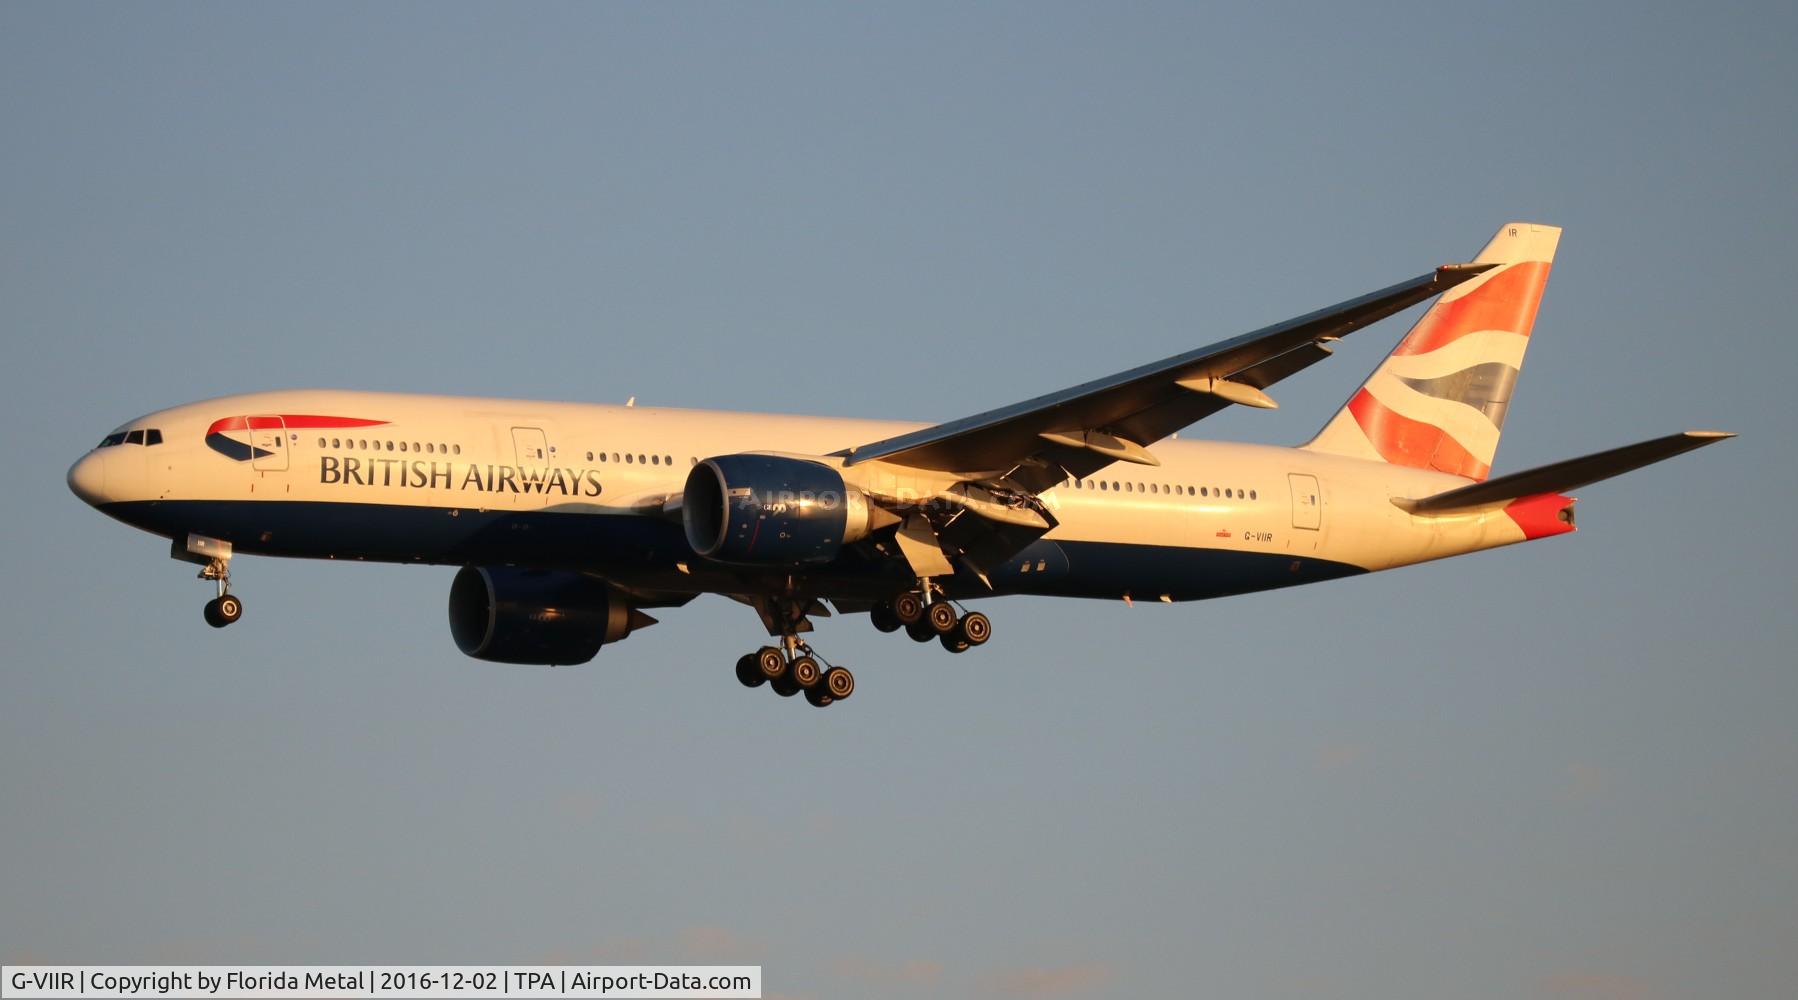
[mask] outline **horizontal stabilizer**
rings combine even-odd
[[[1412,513],[1422,515],[1445,513],[1502,504],[1522,497],[1564,492],[1619,475],[1734,436],[1731,432],[1709,431],[1689,431],[1650,440],[1503,476],[1424,498],[1394,498],[1392,504]]]

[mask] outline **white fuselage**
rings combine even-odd
[[[94,449],[69,472],[75,492],[115,517],[180,542],[189,534],[224,539],[240,553],[424,563],[535,565],[600,573],[623,584],[670,592],[737,591],[777,570],[706,565],[685,543],[677,506],[688,472],[701,460],[726,453],[773,452],[823,456],[921,426],[898,422],[426,395],[297,390],[224,397],[157,411],[120,428],[159,431],[160,444],[123,443]],[[1392,505],[1393,498],[1425,496],[1468,484],[1457,476],[1294,448],[1170,439],[1151,448],[1159,467],[1120,463],[1041,495],[1058,526],[984,581],[957,583],[962,598],[1002,592],[1179,601],[1264,589],[1403,565],[1521,541],[1537,535],[1498,507],[1455,516],[1415,517]],[[831,565],[805,571],[805,590],[821,597],[886,594],[899,579],[860,567]]]

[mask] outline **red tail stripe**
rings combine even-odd
[[[1485,330],[1507,330],[1528,336],[1551,268],[1548,262],[1531,261],[1513,264],[1464,296],[1449,302],[1440,302],[1430,310],[1394,351],[1394,355],[1419,355],[1436,350],[1470,333]]]
[[[208,428],[207,435],[233,430],[256,429],[267,429],[283,427],[304,429],[361,427],[385,425],[389,421],[330,416],[296,414],[282,415],[235,416],[218,420]]]
[[[1408,418],[1391,410],[1363,388],[1349,401],[1348,408],[1369,441],[1388,463],[1418,468],[1434,469],[1479,481],[1487,479],[1491,466],[1476,458],[1446,432],[1432,425]]]
[[[1512,519],[1524,533],[1526,541],[1575,531],[1575,525],[1569,520],[1563,520],[1560,513],[1574,502],[1571,498],[1559,494],[1547,493],[1522,498],[1511,503],[1504,508],[1504,513]]]

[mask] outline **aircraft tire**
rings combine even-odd
[[[763,646],[755,655],[757,668],[764,678],[771,681],[779,680],[787,675],[787,662],[780,649],[770,646]]]
[[[782,675],[782,677],[771,681],[770,685],[773,691],[784,698],[789,698],[798,693],[801,689],[790,677]]]
[[[918,622],[923,619],[926,607],[922,598],[918,593],[908,592],[896,596],[891,602],[891,606],[898,621],[903,625],[910,625]]]
[[[928,622],[920,620],[905,626],[906,633],[914,640],[921,643],[930,641],[937,635]]]
[[[767,682],[767,678],[763,676],[757,664],[757,658],[755,654],[746,654],[738,658],[735,669],[737,678],[742,685],[749,688],[758,687]]]
[[[820,688],[806,688],[803,693],[807,702],[813,706],[820,708],[827,707],[833,703],[835,699]]]
[[[939,635],[948,635],[954,632],[959,620],[954,607],[946,602],[939,601],[930,605],[928,611],[928,622],[932,630]]]
[[[983,645],[991,636],[992,625],[989,617],[980,612],[971,612],[961,618],[957,634],[971,646]]]
[[[809,656],[802,656],[793,660],[789,666],[789,677],[800,687],[809,690],[816,687],[822,678],[822,669],[816,660]]]
[[[965,638],[961,637],[959,631],[941,634],[938,638],[943,648],[949,652],[958,654],[966,651],[972,646]]]
[[[242,618],[243,606],[239,598],[231,594],[225,594],[215,600],[218,615],[221,621],[221,625],[229,625]]]
[[[902,625],[894,612],[892,605],[887,602],[876,603],[870,611],[870,621],[876,629],[884,633],[890,633],[898,630]]]
[[[836,700],[844,700],[854,693],[855,687],[854,675],[848,669],[841,667],[833,667],[825,672],[820,689]]]

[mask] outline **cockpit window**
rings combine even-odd
[[[112,447],[127,444],[155,446],[160,445],[163,441],[162,435],[159,429],[135,429],[127,431],[118,431],[106,436],[97,447],[101,448]]]

